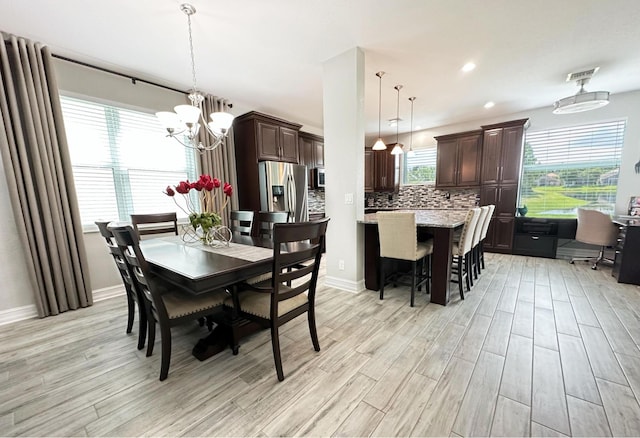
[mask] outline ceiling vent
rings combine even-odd
[[[584,89],[584,85],[588,83],[592,76],[598,71],[599,67],[579,72],[571,73],[567,75],[567,81],[576,81],[576,85],[580,87],[577,94],[559,100],[554,103],[553,114],[569,114],[596,109],[609,104],[609,92],[605,91],[588,92]]]

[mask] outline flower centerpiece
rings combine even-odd
[[[196,182],[181,181],[173,187],[167,186],[164,193],[172,198],[178,207],[188,215],[192,230],[188,229],[183,238],[200,239],[204,244],[213,245],[221,241],[228,244],[231,239],[231,231],[226,227],[222,226],[222,215],[233,192],[232,186],[226,181],[223,185],[218,178],[214,178],[206,174],[200,176]],[[220,210],[216,211],[215,203],[220,187],[222,187],[222,193],[225,197]],[[184,200],[184,207],[176,199],[176,193],[180,194]],[[198,203],[196,203],[190,193],[193,189],[197,194]]]

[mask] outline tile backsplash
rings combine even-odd
[[[378,192],[365,194],[365,208],[430,209],[465,209],[479,205],[479,189],[436,189],[434,185],[408,185],[406,186],[401,186],[398,193],[392,193]]]
[[[324,213],[325,209],[325,191],[322,189],[317,190],[309,189],[308,192],[308,209],[310,213]]]

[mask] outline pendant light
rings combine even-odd
[[[413,125],[413,118],[414,102],[416,98],[417,97],[411,97],[408,99],[411,103],[411,118],[410,125],[411,123],[410,132],[410,146],[408,151],[407,154],[408,157],[412,157],[416,154],[415,153],[412,148]]]
[[[396,126],[396,143],[394,147],[391,152],[392,155],[401,155],[403,152],[403,145],[399,143],[399,123],[397,123]],[[399,119],[399,109],[400,93],[400,89],[404,86],[400,85],[397,85],[393,88],[397,90],[397,113],[396,117],[398,121]]]
[[[373,146],[371,150],[386,150],[387,148],[381,137],[381,83],[382,77],[385,73],[384,71],[380,71],[375,74],[379,79],[379,135],[377,140]]]

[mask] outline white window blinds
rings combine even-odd
[[[407,153],[403,154],[404,161],[403,184],[419,184],[435,182],[437,151],[436,147],[416,150],[411,158]]]
[[[79,205],[83,224],[88,226],[97,220],[113,220],[130,221],[130,214],[177,211],[179,217],[186,216],[163,191],[169,185],[174,185],[183,179],[196,180],[196,163],[193,151],[183,147],[173,140],[165,137],[164,130],[153,114],[62,96],[61,101]]]
[[[578,207],[597,209],[607,213],[613,213],[614,209],[621,153],[623,145],[626,122],[622,120],[526,133],[519,201],[520,206],[527,206],[527,216],[542,217],[575,217]]]

